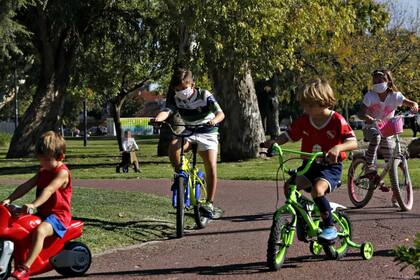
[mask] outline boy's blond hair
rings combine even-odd
[[[320,106],[329,108],[335,105],[336,101],[334,93],[331,87],[327,81],[319,78],[317,78],[306,84],[302,91],[299,92],[297,98],[300,104],[316,104]]]
[[[46,156],[51,158],[55,158],[57,160],[61,160],[64,155],[66,151],[66,144],[64,138],[60,134],[53,131],[46,131],[41,137],[36,144],[35,150],[36,156]]]

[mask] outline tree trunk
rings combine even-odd
[[[64,85],[58,86],[54,85],[56,81],[51,80],[47,83],[41,81],[42,85],[38,85],[37,92],[31,104],[25,113],[13,135],[9,149],[7,154],[7,158],[16,158],[29,156],[34,151],[35,143],[41,136],[45,132],[50,130],[59,131],[60,120],[64,99]],[[51,75],[52,78],[55,75]]]
[[[211,72],[217,99],[225,113],[226,117],[221,126],[220,141],[221,151],[220,153],[222,162],[244,160],[254,158],[258,155],[259,148],[259,144],[265,140],[262,123],[252,77],[249,70],[239,75],[235,75],[233,69],[226,69],[216,68]]]
[[[38,58],[41,64],[40,69],[40,75],[36,90],[36,93],[31,104],[25,113],[13,135],[9,149],[7,154],[7,158],[12,158],[29,156],[33,152],[36,142],[44,132],[51,130],[59,132],[60,118],[62,113],[65,93],[69,80],[69,72],[73,62],[78,39],[74,35],[74,30],[70,28],[63,28],[57,33],[52,31],[46,16],[38,7],[29,7],[25,10],[28,14],[24,24],[33,34],[33,46],[38,50]],[[24,14],[21,18],[25,18]]]
[[[271,89],[267,92],[269,101],[269,105],[268,107],[269,111],[267,114],[267,132],[270,136],[272,138],[279,136],[281,132],[280,128],[279,101],[279,93],[280,83],[278,74],[274,74],[270,81],[271,81]]]
[[[113,119],[115,126],[116,134],[118,145],[120,151],[123,151],[122,142],[122,131],[121,118],[120,120],[121,114],[121,108],[122,102],[111,102],[111,111]]]
[[[111,106],[111,112],[115,126],[117,139],[120,152],[123,151],[122,142],[122,135],[121,114],[121,108],[124,103],[126,98],[132,93],[134,93],[139,90],[148,83],[148,79],[144,79],[136,84],[132,87],[127,89],[126,86],[127,82],[124,75],[122,78],[120,90],[119,94],[113,98],[110,102]]]

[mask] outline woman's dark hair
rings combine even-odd
[[[391,71],[389,70],[381,69],[383,70],[375,70],[372,74],[373,77],[382,77],[386,80],[388,84],[388,88],[395,92],[399,91],[395,84]]]
[[[193,77],[192,73],[189,69],[183,68],[178,68],[174,71],[170,84],[170,88],[173,88],[185,81],[189,81],[193,82]]]

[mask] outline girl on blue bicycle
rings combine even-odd
[[[329,241],[331,241],[337,238],[337,231],[334,225],[332,217],[330,204],[325,195],[337,188],[342,172],[342,162],[346,157],[346,151],[350,151],[357,148],[357,143],[355,135],[349,124],[346,121],[342,115],[330,109],[335,105],[336,100],[333,91],[328,82],[317,78],[306,85],[302,91],[298,94],[297,99],[304,109],[304,114],[293,122],[285,133],[281,134],[278,138],[265,142],[265,147],[270,148],[275,141],[281,145],[289,141],[295,141],[302,140],[301,145],[301,151],[310,153],[322,151],[326,153],[326,158],[329,164],[314,163],[305,175],[297,179],[298,187],[303,188],[310,187],[312,196],[314,201],[320,210],[324,228],[319,238]],[[285,192],[287,192],[287,186],[285,186]],[[304,161],[302,166],[306,166]]]
[[[170,84],[170,90],[166,102],[166,108],[159,112],[153,121],[158,122],[162,122],[168,118],[171,114],[178,112],[186,125],[198,125],[205,124],[207,125],[191,136],[187,138],[187,145],[183,148],[187,151],[191,147],[191,143],[197,143],[198,151],[204,162],[206,176],[206,180],[208,184],[208,199],[206,204],[201,207],[208,213],[208,217],[213,219],[221,217],[222,209],[213,206],[217,185],[217,163],[218,141],[218,124],[223,120],[225,116],[220,106],[214,97],[208,90],[195,88],[193,78],[192,72],[187,69],[180,68],[175,71]],[[176,138],[171,141],[169,148],[169,156],[172,164],[177,173],[180,165],[180,140]]]

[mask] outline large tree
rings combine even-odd
[[[26,112],[13,136],[7,157],[17,157],[26,156],[32,151],[35,141],[43,132],[53,129],[57,130],[61,122],[60,118],[65,94],[67,94],[73,68],[79,55],[83,56],[92,43],[98,42],[98,38],[104,36],[98,30],[102,31],[106,34],[111,33],[115,34],[120,33],[130,36],[135,25],[141,26],[141,18],[136,18],[139,9],[144,7],[137,1],[132,0],[110,1],[79,1],[73,0],[71,1],[34,1],[24,7],[17,10],[17,15],[13,18],[31,33],[30,42],[31,48],[27,48],[22,55],[27,56],[34,55],[35,59],[34,66],[39,69],[36,84],[36,90],[31,104]],[[133,27],[131,28],[120,28],[114,29],[110,24],[108,30],[103,29],[104,22],[116,22],[121,18],[132,24],[120,27]],[[125,74],[114,73],[120,78]],[[128,79],[120,79],[121,84]],[[87,85],[80,84],[79,88]],[[96,51],[101,52],[100,47]],[[127,50],[122,48],[121,52]],[[141,77],[136,80],[141,81]]]
[[[195,29],[197,48],[202,52],[205,64],[213,81],[216,94],[223,108],[228,112],[221,130],[221,159],[225,161],[241,160],[257,156],[259,143],[265,139],[252,78],[253,72],[266,77],[284,69],[299,67],[295,54],[299,46],[318,37],[334,39],[341,32],[346,29],[353,15],[351,9],[341,0],[327,1],[300,1],[296,0],[278,1],[271,0],[259,1],[207,1],[205,5],[197,4],[197,17]]]
[[[74,79],[73,84],[78,87],[83,86],[91,88],[94,92],[96,102],[101,106],[109,105],[111,114],[114,120],[119,147],[122,151],[121,114],[121,109],[125,101],[130,94],[137,94],[140,89],[148,85],[150,81],[156,80],[165,75],[165,71],[171,64],[171,59],[167,54],[164,41],[157,38],[165,37],[157,35],[165,32],[165,22],[161,21],[160,12],[146,3],[140,2],[127,7],[117,6],[121,17],[106,17],[97,21],[92,38],[87,44],[83,53],[77,60],[77,66],[73,74]]]

